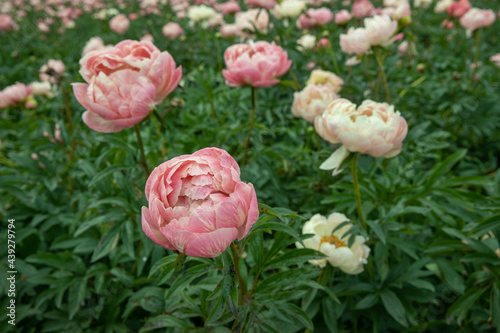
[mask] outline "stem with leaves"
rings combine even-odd
[[[239,258],[238,251],[235,246],[232,242],[230,246],[231,249],[235,271],[239,282],[240,290],[239,305],[242,305],[246,294],[246,285],[240,273]]]
[[[148,176],[150,174],[150,170],[147,163],[145,155],[143,143],[140,131],[140,125],[138,124],[137,123],[134,127],[136,134],[140,150],[142,164]]]
[[[380,73],[381,76],[383,81],[386,94],[386,102],[389,103],[391,102],[390,93],[387,80],[386,74],[384,68],[384,61],[386,56],[384,52],[376,48],[374,50],[375,58],[379,67]]]
[[[354,156],[352,160],[352,168],[353,184],[355,193],[357,208],[358,217],[361,223],[364,230],[367,231],[366,221],[365,221],[362,209],[360,192],[359,189],[359,185],[357,173],[357,161],[358,153],[354,153]]]
[[[257,92],[257,88],[256,88],[252,86],[251,89],[251,101],[252,109],[251,120],[249,130],[249,132],[247,136],[244,148],[244,152],[243,165],[247,165],[248,154],[249,144],[250,146],[251,133],[253,129],[255,121],[256,107]]]

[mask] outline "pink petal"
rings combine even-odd
[[[205,257],[210,258],[219,256],[223,252],[228,248],[233,241],[237,238],[238,232],[236,228],[224,228],[222,229],[218,229],[213,232],[201,235],[196,239],[191,242],[186,248],[185,252],[188,256],[195,257]]]

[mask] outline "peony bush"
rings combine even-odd
[[[496,332],[500,326],[500,221],[500,183],[498,149],[500,138],[500,52],[498,45],[500,3],[493,1],[320,0],[140,1],[3,0],[0,4],[0,184],[3,247],[0,251],[2,332]]]

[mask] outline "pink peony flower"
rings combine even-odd
[[[483,27],[487,27],[493,24],[496,18],[495,13],[491,10],[484,10],[476,8],[472,8],[463,15],[460,19],[460,23],[462,27],[466,29],[468,34],[477,29]]]
[[[12,17],[6,14],[0,14],[0,31],[18,30],[18,26],[16,23],[12,18]]]
[[[130,22],[124,14],[120,14],[115,16],[110,20],[109,25],[111,30],[118,34],[124,34],[128,29],[130,25]]]
[[[142,207],[142,227],[147,236],[157,244],[168,249],[173,249],[194,257],[218,257],[234,241],[243,239],[256,221],[259,214],[256,194],[252,183],[245,183],[240,180],[240,169],[235,160],[224,150],[217,148],[206,148],[189,155],[182,155],[165,162],[153,170],[147,181],[145,189],[148,207]]]
[[[143,76],[138,72],[130,69],[126,69],[106,75],[103,71],[96,76],[92,77],[90,84],[82,83],[73,83],[73,89],[76,97],[79,103],[85,107],[87,111],[82,116],[83,120],[87,126],[96,131],[104,133],[111,133],[120,131],[126,128],[132,127],[147,117],[154,106],[156,94],[156,87],[147,77]]]
[[[469,1],[470,0],[459,0],[461,1],[451,3],[448,7],[447,10],[448,15],[456,18],[460,18],[468,11],[472,8],[472,6]]]
[[[82,52],[82,57],[91,52],[91,51],[100,50],[104,48],[105,48],[105,46],[101,38],[99,37],[94,37],[87,41]]]
[[[45,82],[49,82],[55,84],[59,82],[61,77],[64,73],[65,69],[64,63],[60,60],[49,59],[47,63],[43,65],[40,69],[39,74],[40,81]]]
[[[268,30],[269,22],[269,15],[266,11],[258,9],[252,9],[245,12],[240,12],[236,13],[235,20],[235,24],[239,30],[239,35],[243,37],[247,37],[251,36],[255,29],[264,34],[266,34]]]
[[[386,103],[378,103],[367,99],[356,109],[356,105],[345,99],[337,99],[330,104],[323,114],[315,119],[315,129],[322,138],[332,143],[342,143],[343,146],[332,154],[319,168],[326,170],[334,169],[334,174],[340,173],[338,169],[342,161],[351,152],[358,152],[362,154],[368,154],[375,157],[383,157],[390,158],[400,154],[402,147],[402,142],[407,134],[407,123],[398,110],[394,112],[394,107]]]
[[[309,9],[304,13],[300,15],[297,21],[297,27],[300,29],[307,29],[313,26],[323,26],[329,23],[333,18],[333,13],[327,8],[323,7],[318,9]]]
[[[358,55],[365,54],[370,48],[370,43],[368,42],[368,38],[367,31],[363,28],[355,28],[350,27],[346,34],[340,34],[340,45],[342,50],[347,53],[354,53]]]
[[[220,26],[220,31],[222,35],[222,36],[226,37],[237,36],[239,33],[240,32],[238,28],[235,24],[224,24]]]
[[[500,67],[500,53],[496,54],[490,57],[489,60],[495,64],[496,66]]]
[[[249,44],[239,44],[233,45],[226,49],[224,54],[224,58],[227,69],[223,70],[222,73],[228,85],[234,87],[245,85],[256,87],[267,87],[275,85],[279,82],[278,78],[286,73],[291,66],[291,60],[288,60],[287,52],[277,45],[263,41],[254,42],[250,41]]]
[[[306,86],[303,90],[294,93],[294,99],[291,110],[293,115],[296,117],[300,117],[309,122],[313,123],[316,116],[320,116],[332,101],[339,98],[332,87],[328,84],[321,85],[315,84],[306,85]]]
[[[335,15],[335,24],[338,25],[342,26],[347,24],[352,18],[351,14],[346,10],[344,9],[340,11]]]
[[[80,60],[80,73],[86,82],[89,84],[92,78],[102,72],[107,75],[121,70],[130,69],[138,72],[143,76],[147,77],[156,88],[157,93],[155,100],[156,104],[161,104],[166,97],[176,88],[179,83],[182,76],[182,71],[181,67],[177,68],[174,60],[168,52],[162,52],[154,45],[150,42],[146,41],[141,41],[125,40],[112,47],[91,52]]]
[[[7,87],[0,92],[0,108],[5,108],[14,105],[18,103],[23,102],[32,95],[32,88],[22,83],[17,82],[16,84]]]
[[[245,4],[250,8],[258,8],[271,9],[276,5],[278,1],[276,0],[245,0]]]
[[[235,1],[228,1],[224,3],[218,5],[217,9],[221,11],[223,15],[226,15],[239,12],[241,9],[240,5]]]
[[[371,18],[366,18],[364,22],[367,38],[368,43],[372,46],[382,46],[386,47],[390,45],[394,42],[395,36],[398,26],[398,22],[391,20],[390,16],[384,15],[378,15]]]
[[[178,23],[174,22],[169,22],[162,28],[162,32],[165,36],[171,40],[173,40],[184,33],[183,29],[182,28]]]
[[[353,17],[358,18],[363,18],[368,17],[373,15],[374,7],[370,0],[357,0],[352,6],[351,12]]]

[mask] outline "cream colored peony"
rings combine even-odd
[[[393,106],[386,103],[378,103],[367,99],[358,107],[346,99],[337,99],[330,104],[323,114],[315,119],[315,129],[322,138],[332,143],[342,143],[342,147],[336,151],[319,167],[324,170],[334,170],[333,175],[338,174],[340,165],[350,152],[358,152],[362,154],[368,154],[375,157],[383,157],[390,158],[399,154],[402,149],[402,142],[407,134],[407,124],[399,111],[395,111]]]
[[[336,93],[340,92],[342,88],[344,81],[340,77],[333,73],[319,69],[316,69],[311,72],[311,75],[306,83],[307,85],[314,84],[321,84],[319,85],[327,84],[331,85],[331,86]]]
[[[327,84],[311,84],[306,86],[303,90],[294,93],[294,99],[291,110],[293,115],[304,119],[309,122],[313,123],[316,116],[320,116],[332,101],[340,97],[335,92],[331,85]]]
[[[367,263],[367,258],[370,252],[370,248],[365,245],[366,239],[362,236],[356,235],[353,243],[349,248],[348,243],[349,237],[344,237],[345,233],[353,226],[349,223],[334,231],[332,231],[342,223],[350,220],[344,214],[336,213],[332,213],[327,218],[319,214],[314,215],[311,219],[304,224],[302,234],[314,234],[314,236],[303,241],[306,248],[314,249],[321,252],[328,257],[322,259],[308,260],[311,264],[325,267],[328,261],[333,267],[337,267],[347,274],[360,274],[364,269],[363,265]],[[301,244],[296,241],[296,248],[304,248]]]

